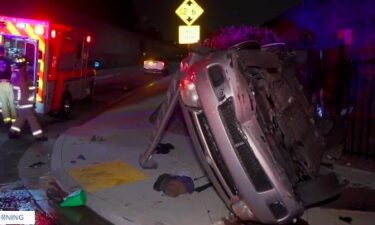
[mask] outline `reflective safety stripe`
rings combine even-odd
[[[35,131],[31,134],[34,136],[35,136],[39,135],[43,133],[42,130],[39,130]]]
[[[16,120],[17,119],[11,119],[11,121],[13,124]]]
[[[35,90],[37,88],[35,86],[31,86],[27,89],[31,90]]]
[[[17,90],[17,100],[20,100],[21,98],[21,94],[20,87],[18,86],[13,86],[13,88],[16,92]]]
[[[10,130],[18,132],[21,132],[21,129],[15,126],[11,126]]]
[[[11,117],[7,117],[2,120],[6,123],[9,122],[11,122],[12,117],[11,119]]]
[[[35,97],[34,96],[30,96],[28,99],[28,101],[34,101],[35,99]]]
[[[32,108],[33,106],[33,104],[27,104],[25,105],[20,105],[17,107],[21,109]]]

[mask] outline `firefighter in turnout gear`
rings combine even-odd
[[[0,97],[1,109],[3,117],[3,121],[5,124],[9,124],[15,121],[16,116],[16,112],[14,104],[12,87],[10,83],[11,73],[11,60],[6,57],[5,56],[5,50],[3,46],[0,46]]]
[[[15,61],[12,65],[12,72],[11,83],[13,86],[15,103],[16,107],[17,115],[15,123],[11,127],[9,133],[9,138],[15,139],[19,137],[23,126],[26,121],[28,122],[33,135],[36,140],[41,141],[46,141],[48,138],[44,136],[41,127],[38,122],[34,110],[33,99],[33,95],[30,95],[30,91],[34,88],[28,85],[27,81],[26,64],[27,64],[25,58],[20,57],[15,59]]]

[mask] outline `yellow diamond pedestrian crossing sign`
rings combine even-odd
[[[188,25],[192,25],[204,11],[194,0],[186,0],[176,9],[175,13]]]

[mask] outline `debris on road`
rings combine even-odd
[[[339,216],[339,220],[343,221],[347,223],[351,224],[352,220],[352,218],[347,216]]]
[[[86,157],[85,156],[81,154],[81,155],[78,156],[77,159],[86,160]]]
[[[35,163],[34,163],[28,166],[28,168],[39,168],[45,165],[45,163],[40,161]]]
[[[212,186],[212,183],[207,183],[209,184],[206,184],[196,188],[195,189],[196,192],[201,192]]]
[[[91,142],[100,142],[104,141],[104,140],[103,136],[101,136],[93,135],[90,141]]]
[[[66,193],[63,192],[53,187],[51,187],[46,190],[46,194],[49,200],[53,202],[55,204],[60,204],[66,196]]]
[[[153,187],[155,191],[160,191],[167,195],[171,197],[176,197],[182,194],[186,194],[187,193],[191,194],[195,190],[193,181],[190,177],[186,176],[176,176],[168,174],[163,174],[158,177],[158,178]]]
[[[170,151],[171,150],[175,148],[172,144],[168,143],[164,144],[163,143],[159,143],[156,147],[155,149],[155,153],[160,154],[168,154]]]
[[[64,198],[60,204],[61,207],[71,207],[82,206],[86,203],[87,199],[87,195],[84,190],[80,189],[78,189],[70,194]]]

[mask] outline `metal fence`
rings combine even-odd
[[[344,151],[345,153],[371,159],[375,159],[375,58],[370,60],[353,60],[352,57],[345,48],[336,48],[317,51],[315,49],[309,51],[309,57],[306,76],[304,84],[311,94],[319,95],[323,110],[325,116],[341,116],[347,112],[346,119],[348,123],[348,127]]]
[[[375,159],[375,60],[369,60],[367,61],[356,61],[351,64],[352,72],[350,82],[350,100],[353,110],[349,118],[349,126],[348,135],[346,141],[345,152],[351,154]]]

